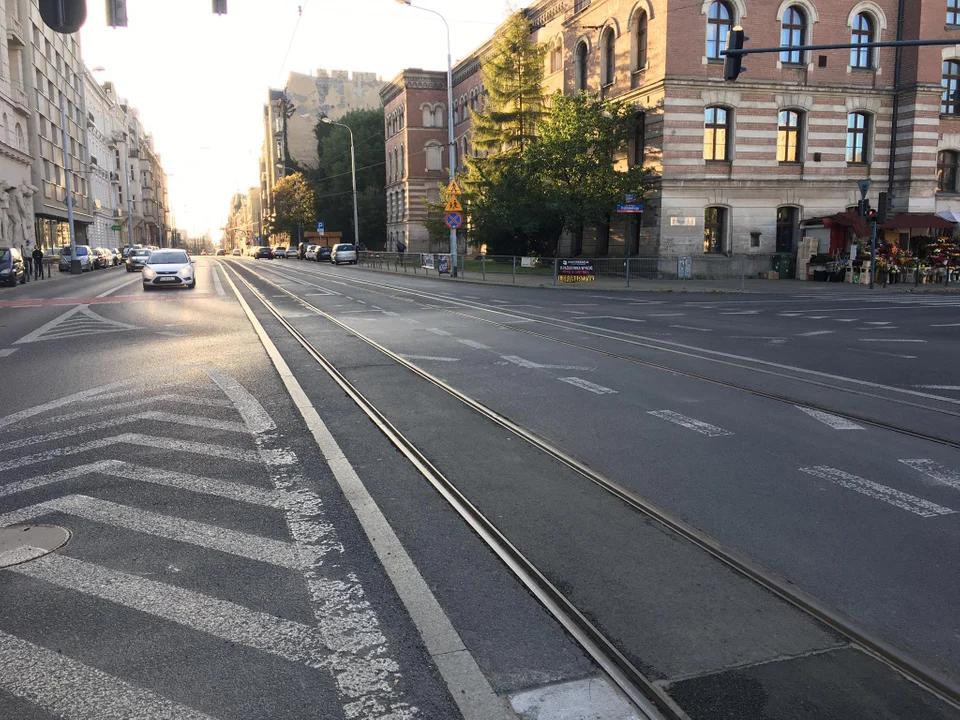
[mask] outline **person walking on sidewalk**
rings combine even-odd
[[[37,245],[32,254],[34,269],[35,279],[43,279],[43,266],[44,254],[41,248]]]

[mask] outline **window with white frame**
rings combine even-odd
[[[613,84],[616,72],[616,33],[614,27],[608,27],[604,32],[602,42],[602,60],[603,76],[600,83],[605,87]]]
[[[806,35],[806,16],[802,9],[796,6],[792,6],[787,8],[783,15],[781,30],[781,46],[780,61],[784,64],[803,64],[805,52],[796,48],[805,45]]]
[[[721,0],[715,0],[709,7],[707,21],[706,58],[713,60],[723,60],[722,52],[726,49],[727,38],[733,25],[733,14],[729,5]]]

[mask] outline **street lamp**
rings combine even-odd
[[[440,17],[446,27],[448,56],[447,79],[448,119],[448,153],[449,175],[452,184],[455,179],[455,169],[453,160],[454,154],[454,141],[453,89],[452,70],[452,59],[449,24],[442,14],[434,10],[420,6],[413,6],[411,0],[396,0],[397,3],[405,5],[431,13]],[[457,266],[458,259],[457,250],[457,233],[456,229],[450,229],[450,249],[452,257],[452,276],[456,278],[458,273]]]
[[[320,122],[331,125],[335,125],[346,128],[350,134],[351,152],[352,183],[353,193],[353,207],[354,221],[355,239],[357,251],[359,254],[360,241],[358,219],[356,173],[354,142],[354,137],[351,128],[345,124],[336,122],[326,117],[322,117]]]

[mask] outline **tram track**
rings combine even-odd
[[[226,263],[238,280],[323,369],[452,506],[609,675],[618,687],[649,717],[683,718],[665,692],[632,664],[501,532],[424,455],[285,318],[270,300],[243,276],[247,273],[297,302],[304,308],[350,334],[484,417],[609,493],[639,513],[651,519],[846,638],[850,642],[956,708],[960,706],[960,686],[916,660],[825,603],[737,551],[725,547],[710,536],[593,469],[532,432],[463,393],[301,297],[247,266]],[[646,361],[443,308],[419,302],[417,304],[562,343],[698,379],[739,389],[797,406],[796,401]],[[949,439],[932,437],[865,419],[856,418],[864,423],[954,447],[960,445]]]

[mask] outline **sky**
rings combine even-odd
[[[446,66],[446,40],[442,21],[434,15],[390,0],[228,0],[228,15],[214,16],[211,0],[127,0],[128,28],[106,28],[103,0],[88,0],[88,18],[81,32],[82,55],[88,68],[103,67],[95,76],[101,81],[114,81],[120,96],[139,109],[142,123],[151,134],[169,177],[169,197],[175,225],[195,236],[209,231],[216,240],[226,220],[231,195],[259,185],[258,161],[263,138],[262,109],[269,87],[282,87],[290,71],[308,73],[319,68],[374,72],[388,81],[405,67],[443,70]],[[449,21],[454,63],[484,42],[512,8],[525,7],[532,0],[415,0],[414,4],[440,11]]]

